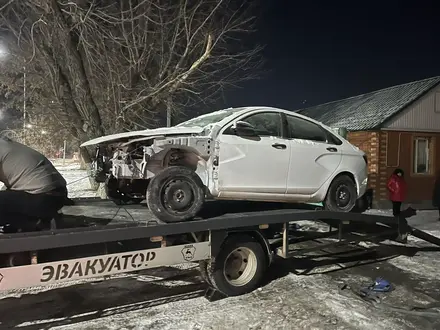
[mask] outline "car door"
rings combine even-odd
[[[335,139],[323,128],[317,124],[300,117],[292,115],[286,115],[287,131],[289,138],[291,156],[287,184],[287,194],[294,194],[307,195],[314,194],[333,174],[337,169],[342,159],[342,153]]]
[[[287,186],[287,176],[289,168],[290,152],[290,147],[289,140],[283,137],[282,117],[279,112],[263,111],[248,115],[243,118],[238,118],[237,121],[244,121],[252,125],[257,130],[257,135],[252,137],[246,137],[237,135],[231,124],[219,135],[219,182],[218,184],[220,195],[226,196],[230,193],[235,192],[257,194],[285,194]]]

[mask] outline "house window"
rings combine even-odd
[[[428,174],[431,172],[430,163],[430,138],[414,138],[414,147],[413,172],[416,174]]]

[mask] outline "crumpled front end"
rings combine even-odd
[[[104,146],[98,146],[96,156],[93,166],[93,174],[97,182],[104,182],[108,176],[112,177],[119,180],[126,179],[126,180],[149,179],[165,167],[181,165],[195,168],[200,158],[205,161],[211,156],[213,145],[210,137],[206,136],[179,136],[175,137],[148,137],[114,145]]]

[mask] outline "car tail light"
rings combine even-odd
[[[363,155],[363,158],[366,164],[368,164],[368,160],[366,155]]]

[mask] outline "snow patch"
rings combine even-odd
[[[55,166],[60,173],[65,179],[67,183],[67,187],[69,194],[69,198],[77,198],[96,197],[96,191],[92,190],[91,187],[89,176],[86,170],[80,170],[80,164],[71,164],[65,165],[54,163]]]
[[[412,273],[424,278],[431,279],[439,279],[440,261],[438,257],[439,252],[431,252],[433,253],[417,254],[413,257],[399,256],[388,261],[391,264],[403,270],[404,271]]]

